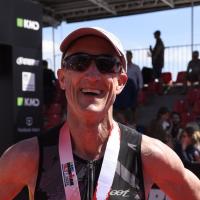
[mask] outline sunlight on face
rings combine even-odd
[[[82,72],[73,71],[71,70],[63,69],[64,73],[64,85],[67,98],[68,102],[68,111],[78,114],[84,114],[95,115],[93,114],[103,115],[108,112],[114,102],[117,93],[119,93],[119,85],[125,84],[127,76],[120,74],[104,74],[100,73],[96,67],[95,63],[96,62],[92,61],[89,67],[86,71]],[[110,43],[104,39],[99,37],[92,36],[88,36],[77,40],[73,45],[69,48],[65,57],[79,52],[95,55],[107,54],[115,57],[119,60],[114,49]]]

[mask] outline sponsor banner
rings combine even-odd
[[[41,129],[40,128],[36,128],[30,127],[32,128],[22,127],[18,127],[17,130],[17,132],[22,133],[37,133],[35,134],[40,133]]]
[[[30,48],[35,48],[39,50],[41,50],[42,46],[42,9],[41,5],[30,2],[32,1],[12,0],[13,2],[13,12],[12,19],[13,39],[13,45],[18,46]]]
[[[31,66],[39,66],[40,64],[40,60],[37,60],[32,58],[28,58],[20,56],[21,57],[17,57],[16,62],[16,64],[20,66],[20,65]]]
[[[29,72],[22,72],[22,91],[26,91],[24,92],[28,91],[31,92],[35,92],[35,84],[36,86],[35,79],[35,73]]]
[[[16,26],[19,28],[32,29],[30,30],[38,31],[40,28],[40,23],[38,21],[34,21],[34,20],[19,18],[20,17],[16,18]]]
[[[37,49],[18,47],[14,47],[13,50],[13,82],[15,97],[20,96],[24,96],[25,91],[26,93],[31,92],[31,95],[36,96],[40,99],[42,99],[43,91],[43,69],[41,65],[41,56],[40,51],[36,50]],[[30,95],[29,93],[28,96]]]
[[[17,97],[17,102],[16,102],[18,107],[23,107],[21,106],[28,107],[39,107],[40,105],[40,99],[38,98],[24,97]]]
[[[14,46],[18,46],[32,48],[37,48],[39,51],[42,47],[42,6],[31,1],[21,0],[1,0],[0,3],[0,11],[1,15],[0,20],[0,25],[1,29],[0,34],[0,43],[7,44]]]
[[[42,117],[41,112],[40,114],[39,109],[34,109],[30,107],[25,107],[22,109],[20,109],[16,117],[16,125],[17,123],[16,129],[17,137],[23,136],[26,137],[37,135],[41,133]]]

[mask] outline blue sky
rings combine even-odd
[[[172,9],[167,11],[163,11],[151,13],[134,15],[128,16],[97,20],[83,22],[77,23],[72,23],[68,24],[64,22],[59,26],[55,29],[55,46],[56,54],[59,54],[59,43],[63,40],[65,36],[73,30],[79,27],[90,26],[99,26],[108,30],[113,33],[119,37],[123,44],[125,49],[134,49],[147,48],[151,45],[156,44],[152,33],[156,30],[161,30],[162,34],[161,36],[166,46],[170,46],[187,44],[191,44],[191,8],[176,9]],[[43,58],[48,60],[51,68],[53,68],[52,63],[53,65],[52,57],[53,53],[52,46],[52,28],[43,28]],[[194,9],[194,43],[200,43],[200,26],[199,22],[200,16],[200,6],[196,6]],[[56,61],[56,68],[58,67],[59,63]]]

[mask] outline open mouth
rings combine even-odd
[[[88,89],[83,88],[80,90],[84,95],[97,96],[101,94],[101,91],[96,89]]]

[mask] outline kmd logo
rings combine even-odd
[[[16,21],[17,28],[18,27],[20,28],[31,29],[35,31],[38,31],[40,29],[40,25],[39,22],[31,20],[21,18],[17,18]]]
[[[17,106],[21,106],[32,107],[38,107],[40,104],[40,100],[37,98],[33,98],[21,97],[17,97]]]

